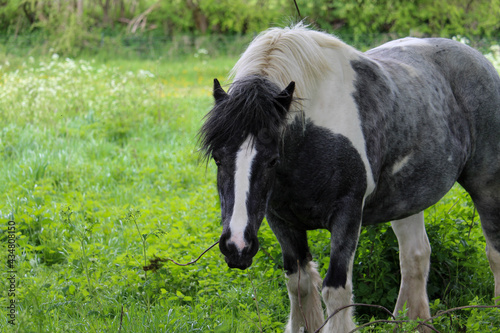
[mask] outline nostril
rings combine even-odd
[[[234,241],[230,231],[227,231],[229,232],[223,234],[220,239],[219,246],[220,249],[222,253],[223,254],[227,257],[239,256],[240,255],[242,250],[238,248],[237,244]]]
[[[255,237],[253,237],[248,241],[247,246],[245,249],[245,252],[251,257],[255,256],[258,251],[259,247],[259,242],[257,238]]]
[[[227,233],[223,233],[220,238],[219,241],[219,248],[221,252],[225,255],[228,253],[228,246],[227,242],[228,238],[229,238]]]

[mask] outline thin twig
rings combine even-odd
[[[298,15],[299,19],[302,19],[302,15],[301,14],[298,6],[296,0],[294,0],[294,2]]]
[[[474,204],[473,216],[472,214],[472,220],[470,224],[470,227],[468,233],[468,240],[470,240],[470,237],[471,231],[474,226],[474,221],[476,212],[476,208]]]
[[[349,332],[350,333],[355,332],[367,326],[378,323],[388,323],[399,324],[413,322],[420,326],[424,326],[430,329],[435,332],[440,332],[427,322],[429,322],[439,317],[452,312],[460,310],[475,308],[499,308],[500,310],[500,305],[473,305],[458,307],[450,309],[440,312],[436,315],[427,319],[422,321],[414,320],[396,320],[395,316],[386,308],[382,306],[378,305],[365,304],[355,303],[339,308],[326,319],[322,326],[319,327],[314,333],[319,333],[320,331],[333,316],[345,309],[350,307],[359,306],[373,307],[381,309],[389,313],[393,320],[378,320],[369,322],[359,326]]]
[[[427,319],[421,322],[423,324],[439,317],[445,314],[456,311],[460,310],[476,308],[499,308],[500,310],[500,305],[468,305],[470,306],[465,306],[457,307],[439,312],[439,313],[434,316]]]
[[[372,307],[381,309],[388,313],[395,320],[395,316],[386,308],[380,305],[365,304],[359,303],[355,303],[353,304],[347,305],[339,308],[334,311],[315,332],[315,333],[319,333],[321,329],[325,326],[330,319],[338,313],[350,307],[361,306]]]
[[[298,270],[298,283],[297,288],[298,298],[299,308],[305,324],[306,331],[309,331],[307,320],[305,315],[303,309],[301,301],[300,283],[301,275],[301,269],[299,260],[297,260]]]
[[[123,316],[124,311],[123,310],[123,305],[122,303],[121,311],[120,320],[120,324],[119,328],[118,333],[120,333],[122,328]]]
[[[271,259],[274,263],[280,270],[284,271],[284,269],[283,265],[276,260],[269,252],[264,249],[266,248],[261,247],[259,250],[261,251]]]
[[[249,273],[249,275],[250,281],[253,289],[254,295],[253,293],[255,304],[256,304],[257,314],[258,315],[260,332],[262,333],[263,331],[262,326],[260,312],[257,297],[257,292],[253,282],[253,279]]]
[[[449,215],[451,211],[460,201],[460,199],[456,200],[447,212],[446,214]]]
[[[397,324],[401,324],[410,322],[414,322],[411,320],[376,320],[364,324],[359,326],[352,330],[347,333],[350,333],[355,332],[365,327],[369,326],[373,324],[384,323]],[[432,326],[428,324],[424,324],[419,322],[418,321],[419,325],[425,326],[435,332],[439,333],[441,332],[437,330]]]
[[[206,253],[219,243],[219,241],[216,241],[216,242],[205,250],[195,259],[185,264],[179,263],[170,258],[163,258],[155,257],[154,259],[150,260],[150,265],[142,267],[145,272],[146,271],[152,270],[154,271],[158,270],[161,266],[160,262],[167,262],[169,261],[179,266],[187,266],[195,263]]]

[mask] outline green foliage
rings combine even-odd
[[[249,271],[229,270],[218,250],[213,249],[194,265],[182,267],[167,263],[156,272],[144,272],[143,267],[154,256],[171,258],[184,263],[192,260],[220,237],[219,210],[213,164],[200,165],[196,149],[196,133],[212,102],[210,82],[215,76],[223,80],[236,59],[214,57],[201,51],[181,61],[148,60],[140,61],[66,59],[55,54],[38,58],[0,54],[0,212],[2,226],[0,260],[6,259],[4,226],[10,218],[17,222],[17,327],[6,325],[6,312],[0,310],[0,331],[41,332],[118,332],[161,332],[256,332],[281,332],[289,312],[280,246],[265,222],[259,233],[260,248]],[[491,304],[493,282],[484,253],[484,243],[473,207],[466,194],[457,186],[442,202],[426,211],[429,236],[433,248],[431,273],[429,284],[432,312],[466,304]],[[397,243],[389,225],[381,225],[363,229],[355,264],[354,279],[356,302],[381,304],[393,309],[399,285]],[[478,330],[482,327],[498,327],[497,310],[473,309],[442,317],[435,322],[445,332],[460,326]],[[323,276],[328,266],[329,233],[325,231],[310,232],[310,246]],[[372,319],[388,319],[384,312],[358,307],[356,320],[361,324]],[[387,332],[394,324],[372,324],[365,332]],[[6,288],[1,288],[0,293],[6,300]],[[408,332],[416,323],[407,323]]]
[[[27,43],[35,45],[46,53],[55,52],[69,56],[92,53],[98,50],[116,51],[121,46],[138,45],[143,54],[161,48],[160,54],[170,53],[181,47],[208,48],[198,44],[196,37],[213,35],[216,42],[221,42],[220,34],[233,37],[244,35],[251,36],[271,26],[287,25],[300,20],[292,0],[246,1],[222,0],[171,0],[167,1],[145,0],[92,0],[84,1],[15,0],[0,2],[0,30],[5,40],[3,44],[23,45],[28,37]],[[328,0],[296,0],[303,18],[320,29],[337,33],[347,41],[354,41],[356,45],[368,38],[367,44],[382,33],[394,36],[437,36],[450,37],[456,35],[497,38],[500,31],[500,0],[479,1],[459,0],[434,1],[428,0],[403,1],[399,0],[341,0],[332,2]]]
[[[174,1],[162,2],[156,11],[152,13],[150,18],[155,21],[162,21],[166,31],[169,34],[184,32],[189,31],[203,34],[208,32],[225,33],[243,33],[260,31],[267,28],[271,22],[275,21],[284,14],[283,9],[288,11],[292,9],[293,2],[283,0],[265,1],[254,0],[246,1],[216,0],[191,0],[187,1],[175,0]]]
[[[308,17],[322,28],[327,30],[338,29],[342,32],[351,33],[358,37],[364,34],[383,33],[393,32],[402,34],[421,35],[435,35],[447,37],[457,35],[496,36],[500,28],[500,24],[497,18],[500,14],[500,4],[499,0],[483,1],[450,0],[437,2],[428,0],[405,1],[395,0],[372,1],[368,0],[344,0],[332,2],[320,0],[310,1],[298,1],[304,15]]]

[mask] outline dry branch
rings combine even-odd
[[[136,17],[131,20],[128,24],[128,28],[127,29],[129,33],[135,33],[140,25],[144,31],[145,25],[146,27],[147,15],[148,15],[155,9],[160,6],[160,2],[157,2],[151,6],[142,13]]]
[[[187,266],[196,263],[202,256],[219,243],[219,241],[216,241],[216,242],[206,249],[195,259],[189,262],[184,264],[176,262],[176,261],[170,258],[164,258],[156,257],[155,255],[154,259],[150,259],[150,265],[144,266],[143,265],[143,270],[146,271],[151,271],[149,270],[155,271],[162,267],[161,263],[170,261],[176,265],[181,266]]]
[[[349,333],[355,332],[361,329],[370,325],[380,323],[384,323],[399,324],[412,322],[416,323],[420,326],[424,326],[432,330],[432,331],[440,333],[440,332],[427,322],[429,322],[445,314],[461,310],[475,308],[499,308],[500,310],[500,305],[473,305],[458,307],[443,311],[440,312],[434,316],[422,321],[416,320],[396,320],[395,316],[386,308],[382,306],[378,305],[355,303],[339,308],[326,319],[322,326],[319,327],[314,333],[319,333],[329,320],[338,313],[347,308],[355,306],[360,306],[373,307],[381,309],[387,312],[394,320],[378,320],[369,322],[361,325],[350,331]]]

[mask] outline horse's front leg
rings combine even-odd
[[[324,323],[324,315],[319,290],[321,286],[322,280],[317,270],[317,266],[313,261],[309,261],[306,265],[301,265],[293,274],[287,274],[288,279],[287,286],[290,303],[290,315],[285,332],[295,333],[296,332],[314,332]]]
[[[298,230],[284,226],[284,224],[278,223],[277,219],[272,217],[268,216],[268,221],[281,246],[283,256],[284,266],[288,280],[287,285],[288,293],[290,301],[290,315],[285,332],[287,333],[310,332],[314,332],[324,323],[324,314],[319,291],[322,281],[310,254],[307,242],[307,235],[305,230]]]
[[[322,292],[323,300],[327,307],[327,314],[329,318],[336,311],[340,311],[328,320],[327,324],[322,331],[324,333],[346,333],[356,328],[352,318],[353,309],[351,306],[341,310],[341,308],[352,304],[352,294],[353,290],[352,281],[352,271],[354,258],[359,236],[361,223],[361,208],[350,210],[346,209],[342,212],[337,214],[335,221],[332,225],[331,230],[332,235],[331,242],[330,262],[327,274],[324,280]]]

